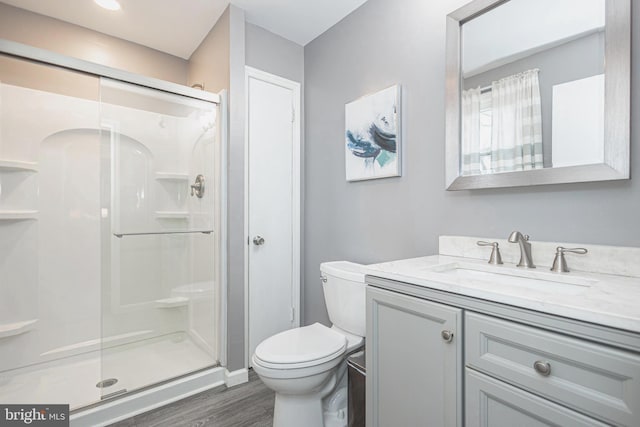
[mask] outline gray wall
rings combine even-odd
[[[189,58],[188,85],[201,84],[204,86],[204,90],[215,93],[229,89],[230,71],[229,57],[230,51],[230,43],[229,39],[231,7],[227,8],[212,28]]]
[[[247,22],[245,26],[246,50],[246,65],[298,82],[302,83],[304,76],[304,48],[297,44],[258,26]]]
[[[228,249],[227,256],[228,263],[227,306],[227,354],[228,370],[232,371],[246,367],[244,335],[244,252],[245,248],[244,235],[244,171],[245,91],[244,83],[245,51],[245,18],[243,10],[230,4],[230,26],[229,37],[230,43],[229,62],[230,66],[229,121],[227,192]]]
[[[437,252],[438,235],[449,234],[505,237],[515,228],[531,235],[531,240],[563,241],[640,247],[640,227],[637,220],[640,209],[640,180],[453,192],[445,191],[444,149],[445,127],[445,16],[468,0],[370,0],[352,14],[305,47],[305,93],[306,99],[305,182],[306,239],[304,320],[307,324],[317,321],[328,322],[318,275],[319,262],[341,259],[367,263],[433,254]],[[344,173],[344,103],[398,82],[403,87],[403,177],[347,184]],[[632,145],[638,144],[640,127],[640,73],[632,76]],[[633,8],[633,69],[640,67],[640,8]],[[632,169],[640,166],[640,150],[632,150]]]
[[[604,32],[598,32],[498,67],[477,75],[472,76],[464,80],[463,85],[465,89],[490,86],[493,81],[534,68],[540,68],[539,79],[541,101],[544,167],[550,167],[552,163],[552,118],[553,86],[558,84],[577,80],[604,73]]]

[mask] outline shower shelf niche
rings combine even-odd
[[[38,211],[34,210],[0,210],[0,221],[35,220],[37,219]]]
[[[157,172],[155,175],[156,180],[165,181],[188,181],[190,176],[186,173],[163,172]]]
[[[157,219],[188,219],[189,217],[189,212],[185,211],[156,211],[155,214]]]
[[[0,160],[0,171],[17,172],[38,172],[38,164],[35,162],[31,162],[11,160]]]
[[[155,301],[156,308],[176,308],[188,306],[189,300],[187,297],[170,297],[172,298],[160,299]]]
[[[14,336],[22,334],[28,332],[33,329],[38,321],[38,319],[31,319],[33,320],[4,324],[0,324],[0,339]]]

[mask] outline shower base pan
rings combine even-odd
[[[82,354],[45,363],[0,373],[0,402],[5,404],[18,403],[43,404],[69,404],[72,411],[139,389],[213,366],[217,363],[212,356],[200,348],[184,333],[176,333],[154,338]],[[103,382],[108,379],[118,380]]]

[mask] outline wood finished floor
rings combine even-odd
[[[251,370],[249,374],[249,382],[229,389],[222,387],[210,390],[173,403],[149,412],[138,415],[111,425],[113,427],[130,427],[135,426],[154,427],[158,426],[179,427],[271,427],[273,422],[274,393],[264,385],[255,373]]]

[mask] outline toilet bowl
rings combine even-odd
[[[365,290],[364,275],[359,264],[341,261],[321,264],[324,295],[330,320],[334,323],[330,328],[318,323],[285,331],[268,338],[258,345],[252,358],[252,366],[265,385],[276,392],[273,427],[342,427],[347,425],[346,360],[348,355],[364,346],[365,322]]]

